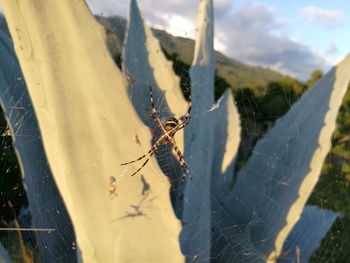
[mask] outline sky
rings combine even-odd
[[[272,0],[249,1],[243,0],[214,0],[215,38],[215,49],[229,56],[246,63],[268,67],[302,80],[307,80],[313,70],[320,69],[325,72],[342,60],[350,49],[350,17],[346,14],[346,10],[350,10],[350,1],[346,0],[307,0],[282,1]],[[138,2],[142,14],[149,25],[165,30],[174,35],[195,38],[197,13],[199,0],[174,0],[170,1],[158,0],[143,0]],[[95,13],[106,15],[118,15],[128,17],[129,0],[87,0],[90,7]]]
[[[302,80],[307,80],[313,70],[320,69],[325,72],[338,63],[350,51],[350,16],[346,15],[346,11],[350,9],[350,0],[300,0],[288,1],[266,0],[213,0],[214,4],[215,36],[215,49],[229,56],[249,64],[268,67]],[[196,25],[199,0],[139,0],[138,2],[142,15],[150,26],[165,30],[173,35],[187,37],[194,39],[196,35]],[[94,13],[106,16],[118,15],[128,18],[129,0],[86,0],[89,6]]]

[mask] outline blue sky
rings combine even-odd
[[[350,9],[350,2],[338,0],[329,1],[321,0],[300,0],[288,1],[266,0],[255,1],[239,0],[214,0],[215,16],[215,40],[216,48],[227,55],[247,63],[269,67],[303,80],[307,79],[312,71],[319,68],[326,72],[332,66],[338,63],[350,50],[350,19],[345,12]],[[198,0],[174,0],[170,1],[158,0],[143,0],[138,2],[142,13],[147,22],[152,26],[166,30],[172,34],[194,38],[196,31],[196,20]],[[87,0],[88,3],[94,12],[106,15],[116,14],[127,17],[129,0]]]
[[[288,5],[282,3],[285,1],[277,1],[267,0],[262,3],[274,7],[279,17],[285,19],[285,26],[283,30],[285,35],[302,43],[317,52],[331,63],[336,63],[348,53],[350,49],[350,34],[347,34],[350,24],[350,19],[346,12],[350,7],[350,2],[348,1],[335,0],[329,1],[320,0],[316,1],[301,1],[303,0],[291,1]]]
[[[350,50],[350,18],[346,13],[350,8],[350,0],[307,0],[280,1],[274,0],[214,0],[215,18],[215,48],[227,55],[246,63],[268,67],[306,81],[312,71],[318,68],[327,71],[332,66],[338,63]],[[144,18],[151,26],[164,29],[173,34],[186,37],[195,38],[197,13],[199,0],[174,0],[170,1],[158,0],[139,0],[139,5]],[[129,0],[86,0],[93,12],[105,15],[119,15],[127,18],[128,12]]]

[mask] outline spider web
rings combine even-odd
[[[59,250],[62,258],[69,258],[69,254],[76,250],[73,232],[68,221],[61,221],[49,226],[36,225],[33,221],[22,182],[20,166],[16,160],[11,138],[14,134],[18,137],[28,137],[32,141],[40,140],[40,134],[23,133],[23,124],[33,117],[21,112],[21,106],[24,95],[14,98],[8,116],[20,116],[12,126],[16,128],[11,130],[5,119],[1,120],[0,130],[1,136],[0,198],[1,206],[1,227],[8,228],[16,228],[18,223],[21,228],[54,228],[55,232],[44,230],[41,235],[37,232],[25,231],[21,232],[1,231],[0,240],[15,262],[21,262],[26,257],[33,257],[36,263],[40,261],[39,253],[46,249],[48,254],[57,253],[54,247],[44,236],[55,233],[63,240],[64,247]],[[332,150],[328,156],[323,169],[321,178],[308,203],[323,209],[337,211],[339,216],[317,250],[311,257],[311,262],[346,262],[350,252],[349,197],[349,176],[350,172],[348,155],[349,141],[341,142],[343,132],[340,128],[334,135]],[[249,159],[257,142],[262,138],[274,124],[298,99],[301,94],[293,95],[290,90],[281,88],[273,84],[258,96],[253,89],[242,87],[232,87],[221,78],[215,77],[215,93],[216,103],[203,112],[191,114],[192,121],[210,114],[218,108],[221,96],[227,88],[232,88],[235,96],[235,103],[241,116],[242,138],[236,162],[235,169],[231,177],[226,178],[233,186],[240,170]],[[183,201],[191,204],[191,200],[184,200],[184,186],[186,182],[182,178],[182,173],[177,157],[172,151],[170,145],[163,145],[156,151],[155,156],[165,176],[168,176],[171,182],[171,190],[170,194],[176,216],[182,219]],[[197,262],[201,255],[209,252],[211,262],[234,262],[245,261],[254,262],[262,260],[258,254],[251,254],[251,251],[238,251],[236,257],[226,258],[222,257],[225,253],[224,249],[234,249],[241,237],[237,237],[237,243],[232,243],[233,238],[223,233],[213,235],[211,242],[213,247],[203,247],[201,252],[188,260]],[[131,99],[141,110],[137,113],[142,116],[146,127],[152,132],[156,130],[155,124],[145,109],[151,109],[148,91],[148,83],[139,82],[133,89],[143,90],[142,93],[130,91]],[[181,79],[181,86],[183,94],[187,99],[190,92],[190,87],[198,83],[191,83],[188,71],[189,65],[178,59],[176,54],[166,53],[167,57],[173,60],[174,70]],[[280,261],[293,262],[299,262],[301,251],[314,249],[309,242],[300,242],[300,246],[286,247]],[[155,89],[154,93],[155,105],[159,112],[162,119],[166,120],[173,116],[168,107],[164,94]],[[300,227],[289,238],[286,243],[293,239],[306,240],[316,234],[317,229],[313,229],[307,224],[300,222]],[[64,214],[65,210],[63,204],[57,204],[57,196],[48,190],[47,195],[48,206],[60,213]],[[349,91],[337,121],[340,127],[349,114]],[[49,175],[45,157],[37,162],[45,162],[37,167],[35,171],[39,171],[44,182]],[[265,106],[270,105],[277,98],[284,102],[284,108],[276,112]],[[22,80],[20,75],[16,75],[4,91],[5,95]],[[160,136],[154,135],[152,142],[143,142],[138,139],[136,130],[134,144],[146,144],[153,145]],[[131,165],[122,176],[123,181],[128,177],[128,173],[138,168],[142,162]],[[326,212],[324,211],[317,224],[326,224],[331,223]],[[232,215],[221,210],[212,210],[213,214],[222,213],[226,221]],[[258,224],[258,219],[252,216],[250,224]],[[193,154],[199,154],[206,149],[204,145]],[[260,240],[256,240],[256,244],[263,244],[265,237]],[[240,227],[236,223],[232,223],[231,228]],[[244,200],[238,200],[242,205],[246,205]],[[176,134],[175,139],[179,138],[183,134]],[[340,152],[339,146],[346,150]],[[253,186],[251,191],[258,191]],[[241,259],[243,254],[247,259]],[[124,22],[120,22],[121,28]],[[270,215],[279,214],[275,212]],[[45,187],[39,190],[44,191]],[[135,208],[137,213],[139,208]]]
[[[0,233],[0,242],[6,249],[14,262],[41,262],[48,256],[64,262],[66,258],[71,258],[76,252],[75,238],[73,228],[69,218],[54,182],[45,156],[37,123],[28,93],[11,44],[9,38],[4,33],[0,32],[1,57],[2,63],[0,76],[1,112],[0,120],[1,134],[1,149],[0,200],[1,204]],[[16,159],[18,155],[23,157],[22,162]],[[21,176],[21,171],[27,172]],[[27,206],[29,199],[31,206]]]

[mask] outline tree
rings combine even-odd
[[[319,69],[315,70],[311,73],[309,80],[306,83],[308,87],[312,87],[317,81],[319,79],[324,75],[323,71]]]

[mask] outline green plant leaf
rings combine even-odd
[[[54,177],[73,223],[83,262],[129,262],[152,261],[169,262],[169,254],[173,263],[183,260],[177,239],[180,229],[180,223],[174,215],[169,198],[169,183],[153,160],[138,174],[131,178],[130,174],[138,167],[134,165],[122,166],[120,164],[137,158],[149,150],[151,137],[149,132],[138,118],[129,100],[124,78],[115,65],[107,50],[104,40],[104,32],[93,18],[84,1],[50,1],[42,0],[21,2],[4,0],[3,6],[15,47],[34,107],[48,160]],[[118,196],[112,196],[108,193],[111,188],[111,177],[116,179]]]
[[[50,233],[39,231],[35,232],[36,239],[41,256],[45,261],[50,262],[54,261],[58,256],[62,261],[73,262],[76,260],[76,250],[72,249],[72,244],[75,240],[73,227],[57,188],[48,165],[41,139],[40,133],[32,104],[17,61],[11,41],[4,33],[0,32],[0,55],[1,59],[0,68],[0,103],[8,122],[13,138],[15,151],[19,160],[31,213],[32,213],[32,225],[38,228],[45,228],[56,229]]]
[[[172,67],[172,62],[167,60],[164,55],[158,41],[154,36],[150,28],[145,24],[138,8],[136,0],[130,1],[130,11],[128,25],[124,42],[123,59],[123,70],[126,77],[129,81],[128,89],[131,100],[140,117],[150,126],[149,122],[145,113],[145,108],[151,109],[149,94],[149,86],[152,85],[153,94],[156,104],[161,110],[161,116],[164,117],[174,116],[179,117],[185,113],[187,109],[187,104],[181,93],[180,86],[180,78],[174,74]]]
[[[300,217],[303,208],[317,181],[325,158],[330,148],[331,135],[335,127],[336,116],[347,88],[350,76],[350,56],[347,56],[338,66],[334,68],[318,81],[314,87],[304,93],[300,100],[296,102],[287,114],[276,122],[274,127],[257,144],[250,159],[238,174],[238,178],[232,193],[226,198],[224,206],[232,219],[232,225],[240,226],[232,230],[231,236],[242,235],[258,248],[262,255],[269,260],[274,260],[280,253],[284,242],[288,234]],[[237,245],[232,253],[248,252],[244,246]]]
[[[278,259],[278,263],[289,262],[308,262],[311,256],[315,249],[319,246],[321,241],[325,236],[331,227],[333,223],[337,218],[340,214],[329,210],[322,209],[317,206],[305,206],[302,214],[300,218],[297,223],[289,234],[283,246],[283,251],[280,258]]]
[[[213,41],[213,13],[211,0],[204,0],[200,2],[198,21],[199,29],[196,41],[194,59],[190,70],[191,82],[191,92],[193,109],[191,113],[192,117],[190,124],[186,127],[185,134],[185,159],[190,169],[192,180],[187,180],[184,193],[183,215],[182,219],[184,224],[180,239],[183,253],[188,257],[203,262],[208,262],[210,258],[211,236],[211,186],[212,168],[214,144],[214,128],[215,116],[213,111],[211,110],[214,105],[214,75],[215,71]]]

